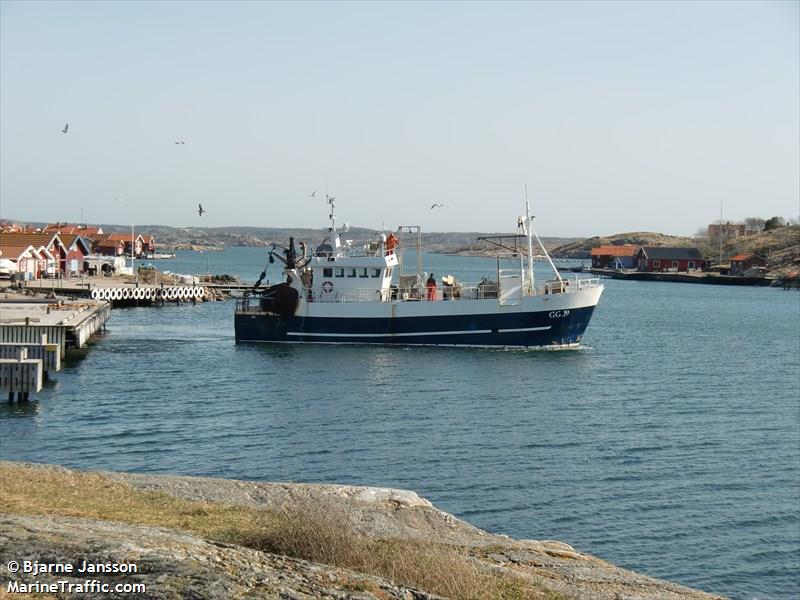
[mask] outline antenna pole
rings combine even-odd
[[[719,260],[718,265],[721,265],[722,261],[722,253],[723,227],[724,229],[723,220],[723,204],[721,199],[720,201],[720,216],[718,237],[719,253]]]
[[[335,197],[330,196],[326,194],[327,201],[330,206],[330,211],[329,218],[331,223],[330,232],[336,232],[335,225]]]

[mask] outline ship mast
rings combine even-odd
[[[329,232],[334,233],[336,232],[335,225],[335,196],[331,196],[326,193],[326,198],[327,202],[330,206],[330,211],[329,215],[330,225]]]
[[[532,236],[535,238],[541,249],[544,256],[549,263],[558,281],[563,283],[563,279],[541,240],[533,227],[533,218],[530,213],[527,197],[527,186],[525,186],[526,194],[527,228],[529,251],[529,267],[531,282],[533,278],[532,271]]]
[[[326,193],[326,198],[327,202],[330,206],[330,211],[329,216],[330,224],[329,231],[332,235],[332,240],[333,245],[337,252],[341,246],[341,242],[340,237],[336,230],[335,223],[335,196],[331,196]]]
[[[528,250],[527,264],[528,274],[528,293],[532,294],[534,289],[534,277],[533,254],[532,225],[532,218],[531,216],[527,190],[527,184],[525,184],[526,225],[525,230],[527,238]]]

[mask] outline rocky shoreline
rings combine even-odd
[[[0,574],[5,592],[9,581],[25,584],[63,580],[65,575],[8,573],[8,561],[82,565],[132,563],[138,572],[97,575],[98,581],[144,583],[146,593],[58,593],[41,597],[197,599],[276,598],[291,599],[324,598],[363,600],[424,600],[442,597],[419,583],[404,582],[404,569],[398,566],[395,577],[344,567],[338,555],[316,561],[295,555],[273,542],[251,543],[253,536],[237,536],[236,528],[260,531],[277,515],[292,526],[288,538],[293,545],[305,536],[371,548],[391,548],[402,563],[403,547],[419,557],[431,551],[465,565],[482,581],[499,582],[490,595],[478,589],[449,597],[621,600],[713,599],[718,597],[625,570],[559,542],[546,540],[517,540],[483,531],[442,511],[412,491],[356,486],[259,482],[130,473],[94,473],[74,471],[55,466],[0,461]],[[222,529],[204,529],[195,519],[214,517],[220,510],[227,520]],[[308,516],[313,528],[303,522],[308,515],[323,515],[326,523],[336,520],[333,537],[321,535],[318,517]],[[141,497],[153,507],[142,515],[136,512],[136,499]],[[94,507],[93,500],[113,493],[109,504]],[[446,571],[433,560],[429,570]],[[164,509],[176,522],[158,516]],[[75,573],[75,582],[87,579]],[[120,507],[132,498],[131,507]]]

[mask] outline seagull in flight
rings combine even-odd
[[[198,215],[202,217],[202,215],[207,211],[203,208],[202,204],[198,204]]]
[[[66,123],[64,128],[65,129],[61,130],[63,134],[67,134],[68,133],[69,125],[70,124]]]
[[[310,195],[309,193],[309,197],[313,197],[312,198],[316,196],[317,192],[317,190],[314,190]]]
[[[179,141],[176,141],[173,143],[177,145],[180,144],[182,145],[185,144],[185,142],[181,140],[177,140]]]
[[[434,210],[436,208],[445,207],[445,204],[441,203],[435,203],[430,206],[430,210]]]

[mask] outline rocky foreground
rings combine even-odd
[[[282,599],[424,600],[438,598],[589,599],[593,600],[700,599],[720,598],[628,571],[554,541],[518,540],[480,530],[438,509],[414,492],[382,488],[286,483],[262,483],[215,479],[121,473],[83,473],[52,466],[0,461],[0,599],[9,589],[26,590],[18,586],[64,581],[81,584],[90,579],[112,585],[111,592],[65,586],[55,591],[27,587],[27,591],[44,591],[37,598]],[[25,562],[73,566],[73,573],[23,573]],[[136,572],[78,573],[85,565],[135,565]],[[120,584],[145,584],[146,591],[113,591]],[[20,563],[18,572],[9,572],[9,561]]]

